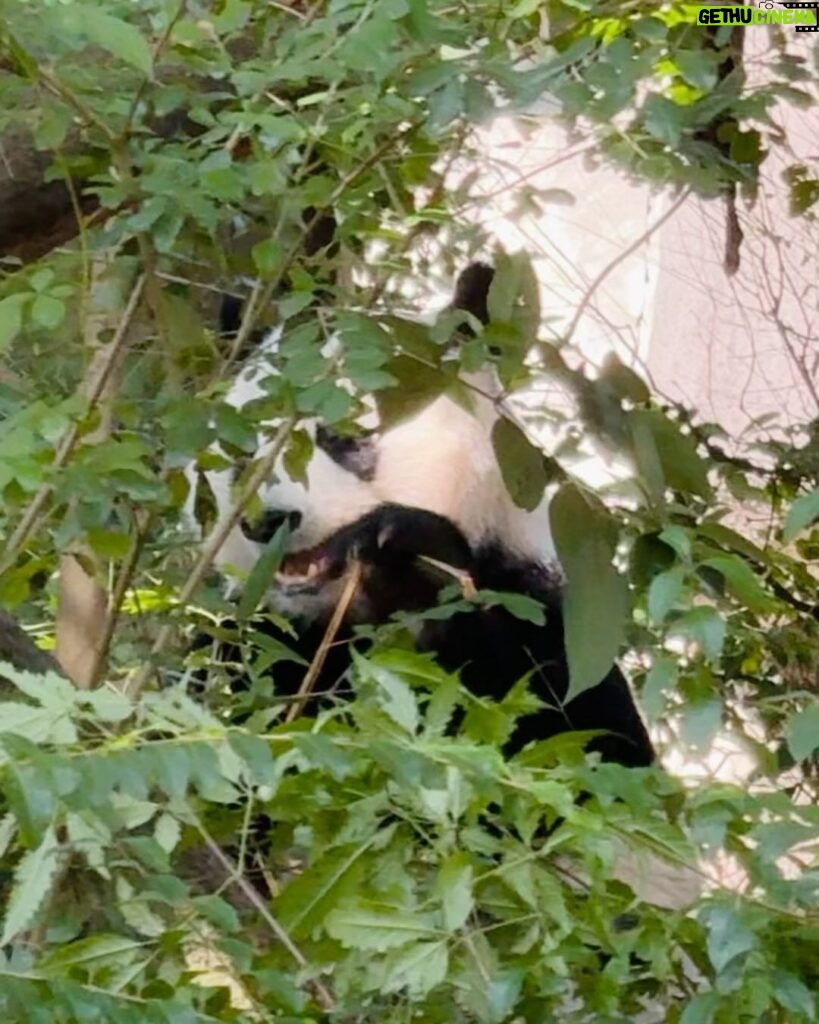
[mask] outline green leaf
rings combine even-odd
[[[434,137],[443,130],[451,126],[452,122],[462,114],[464,99],[464,84],[459,80],[459,76],[450,70],[444,86],[428,97],[429,113],[427,121],[427,128],[430,133]]]
[[[661,531],[659,535],[659,539],[673,549],[682,560],[686,561],[690,560],[692,552],[691,538],[689,532],[683,527],[675,524],[671,524]]]
[[[64,972],[67,967],[88,967],[116,959],[128,961],[127,954],[144,951],[144,943],[129,937],[104,932],[83,938],[52,950],[38,963],[39,968],[55,975]]]
[[[83,701],[91,707],[96,718],[103,722],[120,722],[132,715],[134,711],[134,705],[132,701],[125,693],[110,686],[106,686],[99,689],[85,692],[82,696]]]
[[[292,479],[306,483],[306,470],[314,450],[314,442],[307,431],[300,429],[293,429],[289,435],[286,449],[283,456],[283,462],[285,470]]]
[[[90,529],[87,533],[88,544],[95,553],[103,556],[116,559],[124,557],[131,549],[132,541],[128,533],[98,529]]]
[[[543,453],[531,443],[521,429],[506,418],[499,418],[492,429],[492,443],[505,485],[516,505],[528,511],[534,510],[542,500],[545,488],[551,478],[547,461]]]
[[[643,107],[643,124],[648,134],[664,144],[673,147],[679,144],[683,125],[681,108],[667,98],[656,93],[648,96]]]
[[[349,948],[382,952],[388,949],[412,943],[422,939],[437,938],[429,914],[411,914],[405,911],[372,901],[363,900],[332,911],[326,919],[326,929],[331,936]]]
[[[678,669],[676,661],[669,657],[661,655],[655,659],[647,675],[641,691],[641,704],[646,715],[650,721],[656,720],[661,714],[665,707],[668,693],[673,690],[677,683],[678,677]]]
[[[232,406],[226,403],[221,403],[212,409],[216,434],[219,441],[233,446],[246,453],[252,454],[256,451],[258,443],[258,435],[255,426],[240,412]]]
[[[633,31],[638,35],[643,38],[653,42],[660,42],[664,40],[667,34],[667,27],[661,19],[649,16],[639,18],[633,22],[632,27]]]
[[[541,9],[541,0],[519,0],[511,10],[508,15],[511,19],[518,19],[527,17]]]
[[[35,293],[40,293],[46,290],[52,283],[55,277],[55,272],[51,267],[43,266],[38,269],[32,274],[29,282],[32,289]]]
[[[406,989],[410,997],[422,999],[437,985],[441,984],[446,978],[449,966],[449,958],[446,940],[417,942],[409,947],[391,951],[385,959],[384,972],[383,991],[391,993]]]
[[[786,1009],[802,1015],[808,1020],[815,1020],[815,997],[809,988],[797,977],[793,974],[777,969],[773,973],[774,996],[777,1002]]]
[[[377,697],[379,704],[390,718],[410,735],[414,735],[418,727],[419,717],[416,699],[410,687],[397,674],[377,663],[368,660],[353,650],[353,656],[358,671],[362,678],[372,681],[377,686]]]
[[[715,541],[722,548],[743,556],[752,563],[759,563],[773,567],[777,563],[773,557],[746,537],[718,522],[705,521],[698,524],[696,532],[701,537],[706,537]]]
[[[650,398],[650,392],[644,380],[632,369],[624,364],[615,354],[611,353],[605,357],[598,379],[599,383],[605,382],[608,389],[616,398],[634,403],[641,403],[648,402]]]
[[[0,300],[0,351],[14,339],[22,328],[22,313],[24,305],[30,299],[28,294],[15,294]]]
[[[651,420],[635,415],[636,410],[632,410],[627,416],[631,437],[631,444],[637,473],[652,506],[659,507],[663,505],[666,484],[663,467],[651,427]]]
[[[393,425],[425,407],[442,394],[447,386],[448,380],[436,366],[428,366],[415,358],[399,355],[388,362],[384,368],[397,382],[397,386],[384,390],[379,390],[375,395],[379,416],[383,429]],[[405,337],[409,332],[405,330],[403,333]],[[403,342],[403,338],[399,337],[399,343]]]
[[[795,760],[800,761],[811,756],[819,746],[819,704],[813,704],[795,713],[788,721],[786,729],[786,736],[789,749]]]
[[[204,894],[191,898],[191,904],[205,918],[221,930],[227,932],[237,932],[240,927],[240,920],[235,908],[224,899],[215,894]]]
[[[674,59],[683,76],[691,85],[703,90],[708,90],[712,88],[717,78],[720,57],[717,52],[701,48],[688,50],[678,49],[674,52]]]
[[[735,958],[752,950],[757,944],[757,937],[743,922],[732,908],[725,906],[716,906],[708,909],[707,920],[708,933],[707,946],[708,954],[717,972],[721,972]]]
[[[699,606],[688,611],[674,622],[674,631],[683,633],[696,642],[701,648],[705,656],[711,660],[717,660],[721,655],[726,633],[726,623],[717,610],[709,606]]]
[[[702,564],[715,569],[722,574],[730,592],[750,610],[762,614],[777,610],[778,603],[764,588],[747,562],[737,555],[725,555],[708,558]]]
[[[267,543],[244,584],[236,613],[239,621],[245,621],[253,615],[264,597],[270,589],[285,553],[290,534],[287,523],[283,523]]]
[[[530,259],[524,251],[513,255],[503,254],[495,258],[495,271],[487,298],[489,318],[494,323],[515,324],[528,341],[534,341],[540,324],[540,302],[538,280]]]
[[[150,77],[153,70],[153,60],[149,43],[134,25],[103,11],[99,6],[92,7],[75,7],[72,11],[72,21],[75,17],[79,27],[88,40]]]
[[[276,915],[283,925],[296,936],[309,935],[324,924],[330,913],[335,910],[342,901],[354,897],[364,880],[367,863],[363,856],[374,840],[369,838],[364,844],[347,844],[336,847],[320,857],[289,882],[276,902]]]
[[[655,623],[662,623],[681,595],[685,579],[685,569],[681,567],[675,567],[654,577],[650,585],[648,595],[648,614]]]
[[[681,735],[685,743],[704,754],[711,746],[721,725],[722,719],[722,706],[720,700],[703,700],[685,707],[681,722]]]
[[[680,1018],[680,1024],[711,1024],[720,1002],[719,993],[712,991],[697,994],[686,1006]]]
[[[436,887],[442,902],[444,924],[447,930],[454,931],[460,928],[466,921],[473,907],[473,869],[468,853],[458,853],[451,856],[441,864],[436,881]]]
[[[796,499],[787,514],[783,530],[783,539],[786,544],[791,543],[796,536],[803,530],[819,519],[819,489],[807,494]],[[2,309],[2,303],[0,303],[0,309]]]
[[[260,275],[271,277],[275,273],[283,258],[282,248],[272,239],[267,239],[253,246],[251,254],[255,266]]]
[[[25,738],[35,743],[53,742],[59,744],[69,744],[76,742],[77,736],[75,725],[63,708],[37,707],[24,703],[2,702],[0,706],[0,734],[11,733]],[[0,762],[6,761],[6,755],[0,750]]]
[[[618,654],[624,638],[628,601],[627,584],[613,566],[614,545],[611,519],[603,509],[590,503],[574,484],[565,484],[550,503],[550,518],[559,560],[567,576],[563,608],[564,632],[570,680],[566,701],[598,684],[609,671]]]
[[[157,844],[167,853],[172,852],[178,844],[181,836],[181,827],[177,819],[169,814],[166,813],[159,816],[155,822],[154,831],[154,838]]]
[[[755,165],[761,162],[765,153],[762,144],[762,138],[758,130],[753,129],[745,131],[737,130],[730,139],[730,158],[738,163],[751,164]]]
[[[48,330],[54,329],[63,321],[65,314],[65,304],[59,299],[47,294],[38,294],[31,305],[30,312],[31,319],[36,325]]]
[[[3,678],[9,681],[24,694],[45,707],[58,711],[68,713],[76,706],[78,698],[77,691],[68,680],[54,671],[49,671],[43,674],[37,674],[16,668],[7,662],[0,662]],[[0,726],[4,720],[0,717]]]
[[[672,489],[708,498],[711,492],[707,476],[708,464],[699,456],[694,438],[682,432],[680,426],[656,409],[631,409],[628,414],[634,435],[641,438],[641,443],[645,445],[649,436],[653,440],[666,483]]]
[[[515,617],[532,623],[536,625],[543,625],[546,620],[546,616],[543,605],[538,601],[526,595],[486,590],[481,590],[476,597],[479,603],[491,606],[502,606]]]
[[[38,847],[24,856],[15,872],[14,884],[8,902],[0,945],[4,946],[31,924],[37,912],[47,898],[60,861],[60,847],[55,829],[52,825],[46,831]]]

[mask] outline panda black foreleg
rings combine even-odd
[[[335,535],[327,546],[333,560],[343,565],[353,555],[362,561],[365,571],[363,584],[375,621],[382,621],[397,611],[421,610],[434,606],[443,579],[423,562],[422,555],[470,574],[478,588],[528,596],[543,604],[545,620],[539,623],[518,616],[501,604],[456,613],[444,622],[426,622],[420,638],[421,646],[435,653],[444,668],[459,672],[466,689],[477,696],[500,701],[518,681],[529,674],[531,690],[544,702],[540,711],[521,717],[507,745],[507,754],[514,754],[529,744],[569,731],[598,731],[602,734],[590,743],[590,749],[599,752],[604,760],[630,767],[642,767],[653,763],[654,750],[626,679],[615,663],[599,683],[568,702],[569,678],[559,584],[547,569],[518,559],[494,545],[474,552],[463,533],[447,518],[422,509],[384,503]]]
[[[534,581],[527,566],[497,571],[494,555],[489,566],[479,557],[474,579],[479,588],[529,596],[541,602],[544,610],[544,622],[519,617],[501,604],[480,607],[455,615],[444,622],[427,622],[420,641],[435,653],[443,667],[451,671],[459,670],[465,689],[480,697],[501,701],[516,683],[528,675],[530,691],[542,701],[541,709],[519,718],[505,749],[511,756],[530,744],[570,731],[598,731],[602,734],[591,742],[588,749],[599,752],[604,760],[630,767],[648,766],[654,760],[654,750],[628,684],[618,666],[614,663],[600,682],[568,702],[569,678],[559,587]]]

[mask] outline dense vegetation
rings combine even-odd
[[[684,7],[634,3],[236,0],[0,0],[0,129],[13,144],[45,155],[46,174],[30,204],[62,195],[72,215],[56,246],[3,259],[0,286],[0,573],[0,602],[72,676],[7,667],[0,715],[1,1015],[11,1022],[378,1021],[632,1021],[648,1000],[661,1020],[686,1024],[815,1021],[819,947],[814,756],[819,745],[816,579],[819,454],[810,423],[730,457],[717,428],[654,401],[640,378],[613,358],[594,374],[578,371],[565,346],[543,339],[531,272],[524,258],[500,258],[491,328],[463,350],[469,367],[500,347],[499,371],[511,390],[534,374],[558,378],[572,401],[552,418],[567,440],[547,457],[512,426],[498,434],[498,453],[517,500],[531,506],[552,485],[556,539],[568,575],[567,634],[575,689],[626,648],[644,710],[669,744],[704,752],[720,728],[754,756],[750,786],[707,781],[686,787],[659,769],[632,771],[585,762],[581,737],[548,742],[507,762],[498,747],[528,699],[524,684],[498,706],[472,699],[392,627],[355,667],[355,701],[343,711],[288,722],[270,690],[280,649],[254,648],[251,692],[231,696],[215,672],[205,695],[192,691],[189,638],[203,622],[218,626],[227,603],[181,523],[186,463],[220,464],[207,445],[217,436],[232,458],[253,458],[258,420],[279,415],[294,468],[311,453],[300,421],[315,414],[343,430],[359,408],[338,377],[396,411],[449,385],[452,371],[435,363],[436,339],[387,315],[418,280],[444,281],[486,242],[458,214],[468,195],[444,187],[449,164],[469,157],[472,125],[549,95],[599,159],[671,191],[689,187],[731,210],[737,188],[751,195],[759,165],[777,136],[765,113],[775,97],[810,104],[802,83],[811,73],[781,45],[750,90],[736,33],[695,28]],[[612,870],[625,850],[699,873],[709,858],[729,854],[745,878],[737,891],[708,891],[688,913],[643,904]],[[240,414],[222,400],[253,330],[278,318],[288,333],[269,401]],[[578,439],[621,452],[634,472],[628,499],[595,494],[574,477],[572,455]],[[248,650],[264,608],[262,572],[249,579],[238,616]],[[215,335],[217,296],[226,291],[246,300],[238,338]],[[810,218],[818,187],[803,167],[788,176],[795,213]],[[430,354],[408,377],[393,358],[408,331]],[[1,620],[5,657],[38,669],[11,621]],[[748,511],[768,519],[764,537],[735,526]],[[342,339],[341,357],[321,354],[332,331]],[[459,736],[446,733],[456,709],[467,710]],[[252,504],[252,469],[236,499]],[[321,231],[335,217],[335,246]]]

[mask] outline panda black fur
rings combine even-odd
[[[444,620],[422,620],[416,643],[448,671],[458,670],[465,688],[477,696],[499,700],[524,676],[544,706],[520,719],[506,747],[510,755],[532,742],[572,730],[600,730],[603,734],[589,745],[606,759],[628,766],[650,765],[655,754],[625,678],[615,664],[600,684],[563,706],[568,684],[559,577],[555,564],[546,503],[531,513],[515,506],[505,487],[491,442],[491,430],[498,416],[498,384],[492,372],[472,377],[474,406],[470,411],[446,393],[375,438],[361,441],[340,438],[314,423],[315,450],[307,468],[306,485],[291,479],[280,460],[272,480],[258,493],[263,512],[257,522],[233,529],[216,560],[220,569],[250,573],[267,539],[284,520],[292,526],[287,556],[269,594],[270,608],[291,617],[299,637],[280,636],[305,663],[312,661],[343,588],[346,569],[354,556],[362,563],[362,576],[347,617],[313,690],[320,694],[336,690],[349,665],[355,624],[381,624],[397,612],[419,612],[436,605],[441,586],[453,580],[429,562],[428,558],[467,573],[479,590],[525,594],[545,606],[545,625],[516,617],[501,604],[478,606]],[[453,304],[485,324],[492,269],[475,263],[459,277]],[[262,394],[260,379],[271,372],[267,363],[281,333],[274,329],[229,393],[228,401],[239,407]],[[304,674],[303,663],[279,662],[273,668],[276,694],[295,694]],[[210,477],[219,517],[228,515],[232,504],[230,470]]]

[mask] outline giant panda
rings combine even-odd
[[[347,570],[354,558],[362,567],[358,585],[314,687],[315,693],[341,699],[345,686],[358,627],[383,624],[397,613],[420,613],[433,606],[454,575],[471,583],[478,591],[524,595],[543,605],[542,621],[517,617],[502,600],[465,601],[465,608],[446,618],[418,618],[414,638],[419,650],[430,652],[443,669],[459,673],[463,686],[477,697],[500,700],[524,677],[541,706],[519,718],[504,751],[511,756],[531,744],[571,730],[600,731],[588,746],[605,760],[631,767],[649,766],[656,755],[627,682],[616,664],[597,685],[565,704],[568,675],[561,611],[561,575],[554,556],[546,501],[532,513],[517,507],[506,490],[490,436],[501,409],[497,378],[489,371],[466,379],[472,402],[445,392],[378,434],[368,422],[369,435],[356,439],[338,437],[319,423],[309,424],[315,445],[302,482],[289,474],[282,458],[258,494],[257,515],[233,528],[215,559],[218,570],[240,579],[251,571],[274,532],[286,523],[291,528],[286,553],[268,591],[267,602],[274,615],[269,630],[292,650],[294,661],[280,660],[271,669],[276,696],[294,695],[318,649],[344,588]],[[455,346],[475,326],[488,323],[487,297],[493,276],[492,267],[476,262],[461,272],[450,308],[469,314],[452,338]],[[283,331],[277,327],[264,339],[227,394],[227,401],[239,408],[263,394],[262,381],[271,371]],[[233,510],[232,471],[208,474],[219,523]],[[284,614],[292,622],[295,638],[276,625],[274,616]]]

